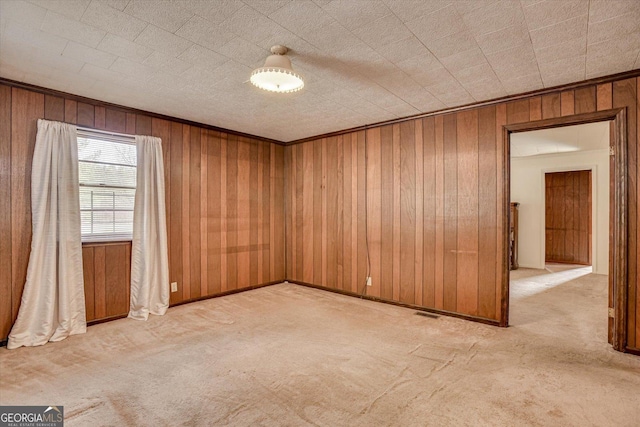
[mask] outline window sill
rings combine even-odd
[[[105,241],[90,241],[82,242],[82,247],[94,247],[115,246],[130,245],[132,244],[132,240],[128,240],[124,239],[123,240]]]

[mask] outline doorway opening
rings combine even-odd
[[[599,112],[504,126],[506,191],[510,196],[505,202],[505,234],[503,298],[504,309],[502,324],[509,325],[510,291],[514,307],[533,307],[523,319],[521,311],[514,311],[514,322],[536,322],[535,316],[544,316],[544,300],[555,305],[562,303],[569,304],[554,311],[553,315],[562,312],[568,314],[568,319],[554,319],[564,324],[570,320],[580,324],[582,315],[595,317],[596,333],[603,341],[607,338],[616,350],[624,351],[626,343],[626,192],[625,110],[608,110]],[[581,306],[575,296],[585,297],[584,304],[594,304],[593,298],[600,299],[593,310]],[[513,225],[514,207],[518,228],[515,243],[509,225]],[[513,254],[518,257],[515,262],[519,269],[511,271],[508,267],[514,264]]]

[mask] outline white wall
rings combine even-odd
[[[592,170],[592,224],[593,272],[599,274],[608,274],[609,224],[609,153],[607,148],[603,150],[585,151],[516,158],[511,158],[511,202],[520,202],[519,211],[519,226],[518,259],[520,267],[544,268],[545,262],[545,194],[544,173],[576,170]]]

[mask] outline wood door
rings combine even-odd
[[[591,265],[592,261],[591,247],[592,243],[592,174],[590,170],[549,173],[545,173],[545,262],[552,262]]]

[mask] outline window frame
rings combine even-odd
[[[77,127],[77,139],[83,138],[128,145],[136,146],[135,135],[124,134],[81,127]],[[126,242],[131,242],[133,238],[133,230],[129,233],[118,232],[108,233],[83,234],[81,228],[81,240],[83,244]],[[94,183],[82,182],[79,175],[78,180],[79,189],[85,187],[130,190],[134,190],[134,205],[135,203],[135,192],[138,186],[127,186],[109,185],[102,183]],[[104,164],[117,166],[134,168],[137,175],[137,157],[136,160],[136,165],[118,164],[110,162],[90,161],[82,160],[78,158],[78,167],[81,163]],[[133,212],[135,209],[82,209],[81,207],[80,212],[108,212]],[[79,157],[79,146],[78,148],[78,155]]]

